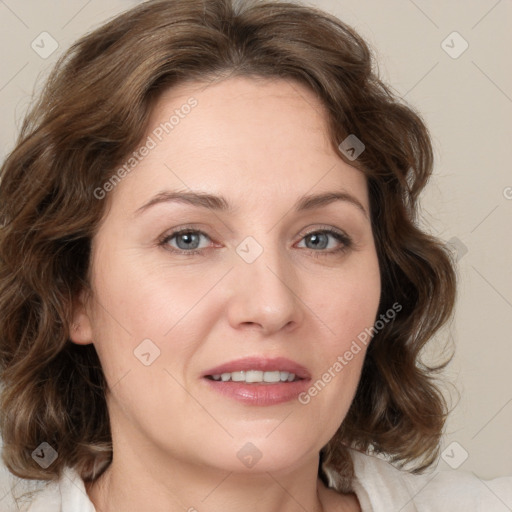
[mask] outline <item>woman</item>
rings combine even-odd
[[[369,48],[351,28],[323,12],[289,3],[167,0],[145,2],[78,41],[57,65],[39,101],[25,120],[18,143],[2,167],[0,191],[3,225],[0,243],[0,272],[3,460],[13,475],[25,480],[50,481],[26,501],[30,511],[248,510],[269,511],[443,510],[451,498],[465,510],[488,498],[473,495],[469,475],[448,476],[431,483],[432,475],[417,475],[435,463],[448,407],[433,377],[448,361],[434,368],[420,364],[419,351],[451,316],[455,293],[455,272],[442,244],[420,230],[415,222],[417,200],[433,169],[429,134],[419,115],[398,100],[373,72]],[[409,468],[399,471],[382,458]]]

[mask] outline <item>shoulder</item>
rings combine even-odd
[[[95,512],[95,508],[87,495],[84,483],[79,474],[71,468],[66,467],[58,481],[47,482],[39,481],[28,481],[14,477],[8,499],[0,503],[2,512]],[[17,503],[15,497],[20,498]]]
[[[512,508],[512,476],[484,480],[477,477],[474,473],[457,470],[442,470],[432,469],[420,475],[414,475],[404,470],[399,470],[382,458],[362,453],[355,450],[350,450],[354,464],[355,476],[353,483],[354,490],[359,499],[363,512],[386,512],[392,509],[404,512],[430,512],[446,510],[470,512],[510,512]]]

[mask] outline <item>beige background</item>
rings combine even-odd
[[[422,113],[433,135],[436,154],[436,173],[423,200],[424,225],[429,231],[458,248],[460,285],[456,316],[452,327],[439,338],[439,346],[450,335],[456,345],[456,357],[446,373],[462,396],[447,425],[440,470],[456,466],[486,479],[512,474],[512,274],[510,270],[512,250],[512,187],[510,126],[512,110],[512,70],[510,66],[512,3],[505,0],[437,1],[403,0],[315,0],[312,4],[330,11],[356,28],[375,49],[381,74],[396,91]],[[0,0],[0,159],[12,148],[18,128],[36,84],[40,84],[59,55],[78,37],[110,17],[139,2],[114,0],[105,5],[104,0]],[[30,46],[44,30],[58,42],[59,48],[47,58],[42,58]],[[470,46],[458,56],[465,44]]]

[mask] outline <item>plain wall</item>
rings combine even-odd
[[[436,156],[435,174],[423,198],[423,225],[433,234],[450,243],[458,256],[459,294],[454,323],[433,341],[429,351],[433,353],[451,336],[456,348],[455,358],[444,374],[459,391],[462,397],[447,422],[440,469],[451,468],[467,457],[459,467],[485,479],[512,474],[512,336],[512,274],[510,270],[512,250],[512,188],[510,124],[512,111],[512,70],[510,66],[512,3],[502,1],[430,1],[394,0],[383,2],[376,0],[317,0],[309,3],[331,12],[358,30],[375,51],[382,77],[423,116],[432,134]],[[101,0],[38,0],[6,0],[0,3],[0,156],[2,160],[11,149],[36,83],[36,91],[59,55],[75,40],[107,19],[139,2],[115,0],[106,4]],[[46,31],[58,42],[59,48],[47,58],[43,58],[30,47],[34,40],[42,47],[40,34]],[[470,46],[458,56],[466,44]]]

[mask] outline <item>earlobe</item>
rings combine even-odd
[[[86,293],[82,291],[73,306],[73,312],[71,325],[69,329],[69,338],[73,343],[85,345],[93,342],[92,331],[92,325],[90,315],[87,310],[86,303]]]

